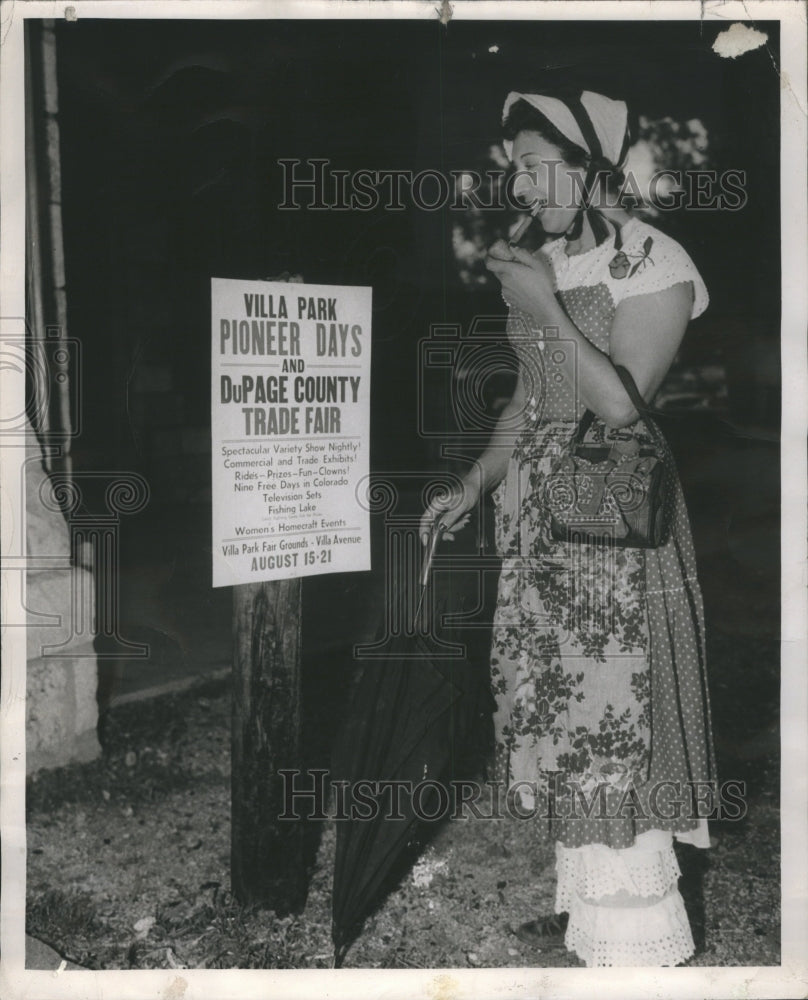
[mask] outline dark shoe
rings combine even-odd
[[[567,913],[546,915],[536,920],[526,922],[512,929],[516,937],[526,944],[537,946],[547,946],[563,944],[569,918]]]

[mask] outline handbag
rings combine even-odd
[[[628,370],[615,364],[616,370],[635,408],[643,418],[652,439],[652,445],[644,445],[635,439],[613,441],[603,445],[583,442],[596,415],[588,409],[582,417],[571,440],[569,449],[555,464],[546,480],[546,499],[550,512],[550,535],[552,540],[572,543],[613,545],[617,547],[655,548],[664,544],[670,532],[676,489],[676,474],[671,452]]]

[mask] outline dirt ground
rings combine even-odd
[[[93,763],[40,773],[28,787],[28,931],[68,959],[90,969],[163,968],[327,968],[331,966],[330,893],[335,842],[335,822],[324,823],[305,908],[299,915],[280,917],[270,910],[245,910],[231,898],[229,880],[229,774],[230,702],[226,681],[187,692],[118,707],[108,717],[105,757]],[[421,859],[372,916],[346,958],[345,968],[450,967],[557,967],[581,964],[561,947],[540,950],[520,943],[510,926],[552,908],[554,849],[538,824],[511,818],[493,822],[471,819],[446,823]],[[724,776],[747,780],[748,814],[741,822],[714,824],[715,842],[705,877],[706,949],[692,965],[779,965],[780,874],[777,745],[771,731],[761,727],[759,691],[740,691],[755,720],[751,728],[735,710],[744,737],[720,741]],[[734,678],[720,670],[716,683],[738,699],[738,658],[732,657]],[[772,650],[747,649],[749,657],[772,656]]]

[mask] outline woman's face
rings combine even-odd
[[[573,223],[582,201],[586,171],[583,167],[572,166],[565,162],[558,147],[544,138],[538,132],[520,131],[513,141],[512,159],[517,171],[528,172],[531,176],[516,181],[515,192],[526,203],[534,202],[537,197],[548,204],[536,214],[546,233],[564,233]]]

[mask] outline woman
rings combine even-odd
[[[572,98],[510,93],[503,114],[506,150],[515,167],[531,179],[541,227],[554,238],[534,255],[500,241],[490,249],[486,265],[499,280],[509,310],[508,333],[521,362],[515,390],[486,449],[455,494],[432,504],[421,523],[424,534],[438,521],[451,539],[484,493],[493,489],[498,543],[503,558],[492,639],[492,682],[497,701],[496,730],[509,781],[521,789],[522,807],[534,805],[529,788],[551,803],[550,829],[557,845],[555,913],[567,914],[565,943],[589,966],[677,965],[694,953],[693,937],[679,888],[674,839],[698,848],[708,848],[706,787],[715,779],[704,665],[703,611],[687,514],[678,481],[669,540],[657,549],[623,548],[552,541],[549,532],[549,511],[542,499],[546,479],[587,408],[596,415],[588,439],[649,443],[649,432],[613,366],[628,368],[644,400],[651,401],[675,356],[690,319],[707,308],[707,292],[695,267],[679,244],[629,214],[615,200],[629,143],[626,104],[587,91]],[[517,929],[520,938],[541,943],[554,921],[533,919]]]

